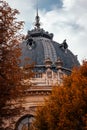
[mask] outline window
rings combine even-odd
[[[42,78],[42,73],[38,73],[34,76],[37,78]]]
[[[59,75],[60,79],[63,79],[63,73],[61,72],[59,72]]]
[[[50,78],[52,78],[52,72],[50,71],[47,72],[47,77]]]
[[[33,115],[25,115],[27,116],[22,116],[24,117],[20,118],[16,125],[16,130],[32,130],[34,128],[33,123],[34,119],[35,119]]]

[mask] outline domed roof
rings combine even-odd
[[[60,58],[63,63],[63,68],[72,69],[72,67],[77,66],[79,66],[79,63],[76,56],[68,49],[68,46],[66,42],[66,39],[64,40],[62,44],[58,43],[53,40],[53,34],[51,33],[46,32],[45,30],[40,28],[40,23],[39,21],[40,19],[38,15],[38,11],[37,13],[35,27],[33,30],[29,31],[28,32],[27,37],[26,35],[26,39],[25,41],[21,43],[22,52],[21,61],[22,61],[21,63],[22,67],[25,63],[25,59],[27,58],[31,59],[28,61],[34,62],[36,66],[45,66],[45,61],[48,57],[51,60],[52,64],[52,66],[55,66],[55,64],[58,58]]]
[[[22,58],[21,56],[22,61],[22,65],[24,65],[24,59],[27,58],[28,58],[37,65],[44,65],[45,63],[44,64],[45,59],[50,58],[50,61],[51,59],[53,66],[57,60],[58,57],[60,57],[60,59],[61,59],[63,63],[63,67],[66,68],[70,69],[74,66],[78,66],[79,64],[79,63],[76,56],[66,47],[64,47],[64,41],[62,44],[56,43],[58,42],[53,41],[53,34],[48,34],[50,33],[46,32],[42,29],[33,29],[35,30],[28,31],[27,39],[21,44],[22,50]]]

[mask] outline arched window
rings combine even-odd
[[[14,130],[32,130],[34,126],[33,127],[33,122],[35,118],[34,117],[33,115],[26,115],[22,117],[21,117],[16,124],[16,129]]]

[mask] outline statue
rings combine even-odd
[[[68,48],[68,43],[67,45],[66,38],[60,46],[61,48],[66,49]]]

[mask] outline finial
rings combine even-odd
[[[36,9],[37,12],[37,17],[38,15],[38,0],[37,1],[37,6],[36,4],[37,8],[36,6],[37,10]]]
[[[40,18],[38,14],[38,0],[37,1],[37,12],[35,20],[36,20],[35,25],[36,28],[39,29],[40,29]]]

